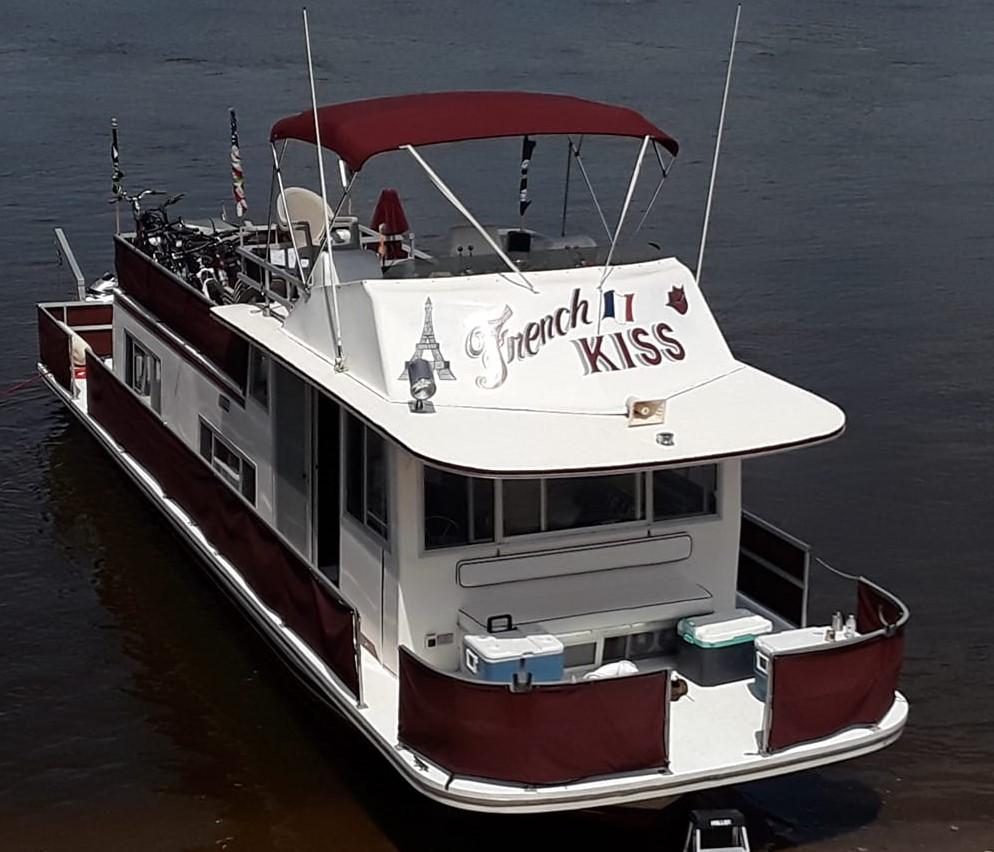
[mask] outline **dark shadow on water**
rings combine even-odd
[[[681,850],[690,806],[738,807],[748,813],[754,849],[790,849],[811,841],[847,834],[874,820],[881,804],[874,790],[815,772],[687,797],[663,811],[624,809],[529,816],[485,815],[451,809],[417,794],[351,725],[312,697],[213,585],[193,555],[81,426],[73,422],[63,433],[50,433],[46,449],[45,477],[56,540],[66,558],[89,564],[99,601],[116,624],[135,697],[148,709],[142,722],[167,739],[168,755],[158,758],[156,792],[209,800],[226,835],[237,838],[242,849],[398,848],[408,850],[548,848],[548,843]]]

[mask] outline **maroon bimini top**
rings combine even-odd
[[[358,171],[371,156],[408,145],[419,146],[458,141],[528,135],[565,135],[576,134],[652,138],[675,156],[679,147],[677,142],[634,110],[569,96],[519,92],[468,91],[422,94],[371,99],[320,107],[318,117],[322,145],[338,154],[353,171]],[[309,110],[280,120],[271,128],[271,142],[290,139],[316,143],[313,112]]]

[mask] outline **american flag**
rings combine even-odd
[[[240,218],[244,216],[248,208],[244,186],[244,175],[241,164],[236,115],[234,108],[230,108],[231,148],[230,156],[233,192],[236,215]]]

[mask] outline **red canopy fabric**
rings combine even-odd
[[[675,156],[678,151],[678,142],[633,110],[568,96],[534,93],[476,91],[435,93],[371,99],[322,107],[318,111],[322,145],[337,153],[353,171],[358,171],[371,156],[407,145],[418,146],[449,142],[513,136],[578,134],[652,138]],[[271,130],[271,141],[295,139],[312,143],[316,142],[312,110],[278,120]]]

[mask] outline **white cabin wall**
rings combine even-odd
[[[260,516],[270,524],[274,521],[272,445],[272,433],[268,411],[250,397],[246,397],[244,409],[229,396],[229,410],[225,412],[220,403],[221,396],[227,396],[197,368],[187,362],[127,311],[115,305],[113,325],[113,363],[115,372],[123,381],[125,377],[125,332],[160,359],[161,379],[161,416],[169,428],[199,455],[199,417],[203,418],[256,466],[256,508]]]
[[[465,547],[422,552],[422,510],[421,477],[418,462],[408,454],[398,450],[397,478],[398,503],[405,508],[396,515],[395,558],[399,568],[398,641],[432,664],[446,670],[455,670],[459,664],[457,613],[472,590],[461,587],[456,579],[456,565],[460,560],[581,545],[644,536],[644,529],[608,527],[559,535],[549,535],[511,542],[482,544]],[[693,539],[692,553],[688,559],[667,564],[667,570],[705,586],[713,594],[713,607],[716,611],[735,608],[741,504],[741,463],[737,459],[718,463],[718,513],[715,517],[682,519],[651,525],[651,533],[658,536],[685,533]],[[425,642],[427,633],[455,633],[454,644],[427,648]],[[561,577],[563,583],[575,583],[582,589],[583,577]]]
[[[718,463],[718,511],[716,516],[655,524],[651,528],[654,535],[685,531],[693,538],[693,549],[690,558],[674,565],[685,577],[705,586],[713,595],[713,605],[715,612],[735,608],[738,558],[741,517],[741,460],[734,459]]]
[[[381,628],[382,583],[384,551],[383,543],[348,514],[343,511],[341,530],[341,562],[339,568],[339,587],[342,594],[359,612],[361,635],[372,644],[377,656],[381,657],[382,639]]]
[[[401,457],[396,478],[400,504],[406,508],[398,518],[397,554],[399,569],[398,622],[398,641],[431,664],[451,671],[458,667],[459,649],[456,643],[428,648],[425,643],[426,634],[455,633],[457,613],[466,591],[456,582],[456,563],[468,555],[480,557],[497,554],[499,548],[494,543],[423,552],[423,506],[421,464],[407,452],[398,452]]]
[[[341,481],[340,504],[341,510],[339,582],[340,593],[359,611],[361,635],[372,644],[379,659],[390,670],[395,672],[397,663],[397,612],[398,562],[401,558],[403,540],[409,535],[405,526],[405,516],[412,510],[404,506],[402,492],[398,482],[402,479],[405,453],[387,441],[387,490],[388,540],[384,541],[346,511],[347,499],[345,491],[346,452],[347,448],[345,416],[343,411],[341,430]]]

